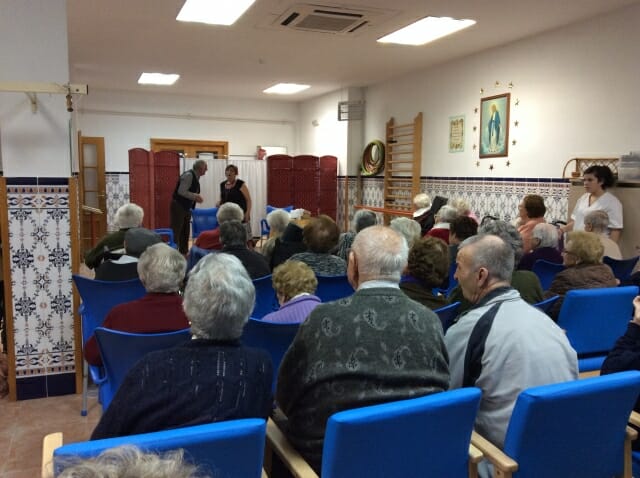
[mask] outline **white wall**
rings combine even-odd
[[[105,138],[106,171],[128,171],[128,150],[135,147],[150,148],[150,138],[161,138],[229,141],[229,155],[255,155],[257,145],[282,146],[294,154],[297,150],[297,131],[298,106],[294,103],[271,101],[259,101],[225,98],[207,98],[192,96],[94,90],[90,87],[88,96],[83,99],[79,106],[78,126],[84,136],[101,136]]]
[[[67,36],[66,29],[66,0],[0,0],[0,82],[55,82],[63,85],[69,81]],[[71,171],[69,123],[70,115],[66,110],[65,95],[37,94],[38,112],[32,113],[31,104],[25,93],[0,93],[0,153],[4,175],[8,177],[32,176],[51,177],[68,177]]]
[[[424,114],[422,175],[435,176],[560,177],[564,163],[572,157],[601,156],[617,156],[640,148],[640,24],[640,4],[601,17],[492,50],[367,89],[365,140],[384,139],[384,123],[393,115],[400,123],[409,121],[421,110]],[[477,168],[478,152],[471,148],[478,143],[478,131],[472,132],[473,125],[479,126],[479,114],[474,114],[474,108],[479,108],[480,98],[507,92],[512,93],[510,140],[516,139],[517,145],[509,147],[510,168],[506,166],[506,158],[485,158]],[[466,144],[464,153],[448,153],[448,117],[459,114],[466,115]],[[515,85],[511,90],[505,87],[510,81]],[[487,167],[492,162],[495,168],[492,173]],[[495,81],[500,81],[502,86],[494,88]],[[515,119],[521,124],[517,127],[512,126]],[[515,99],[521,100],[519,106],[515,106]]]

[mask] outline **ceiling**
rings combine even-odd
[[[632,0],[350,0],[346,3],[285,0],[258,0],[234,25],[227,27],[175,21],[184,0],[67,0],[70,75],[72,83],[87,83],[90,89],[161,91],[167,93],[291,101],[303,101],[344,87],[361,87],[377,83],[594,16],[637,2]],[[371,11],[371,22],[350,35],[301,31],[279,25],[278,18],[293,6],[306,3]],[[476,19],[476,25],[451,36],[420,47],[378,44],[375,39],[427,15]],[[140,86],[136,82],[142,71],[181,74],[179,81],[172,87]],[[284,97],[263,94],[262,90],[279,82],[309,83],[312,87],[299,94]]]

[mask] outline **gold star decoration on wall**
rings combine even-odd
[[[473,150],[476,150],[477,149],[477,145],[475,143],[473,146]]]
[[[484,88],[480,88],[480,94],[483,94],[484,92]]]
[[[475,108],[474,111],[475,114],[479,113],[478,112],[478,108]]]
[[[508,88],[513,88],[514,84],[513,86],[513,82],[509,82],[508,84]]]
[[[517,119],[514,123],[514,126],[517,127],[519,126],[519,122]]]
[[[517,141],[515,140],[514,141],[513,139],[512,144],[514,147],[517,143]]]
[[[517,98],[515,101],[515,106],[518,106],[520,102],[519,98],[518,100]]]
[[[477,131],[477,125],[476,127],[474,124],[473,129],[474,132]]]
[[[478,161],[480,160],[476,161],[476,166],[479,167],[480,165],[480,161]]]
[[[495,165],[491,164],[490,163],[489,170],[493,171],[494,167],[494,166]]]
[[[496,80],[494,86],[496,88],[498,88],[500,86],[500,82]]]
[[[506,162],[506,166],[509,167],[511,163],[508,159]]]

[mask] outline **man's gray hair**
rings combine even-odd
[[[216,217],[218,224],[220,225],[231,220],[243,221],[244,217],[244,212],[238,204],[230,202],[228,202],[221,205],[218,210]]]
[[[609,222],[609,217],[607,212],[603,210],[596,210],[588,213],[584,218],[584,226],[590,225],[594,233],[598,234],[602,234],[606,232],[608,228]]]
[[[537,238],[540,242],[539,247],[547,247],[558,248],[558,233],[557,229],[554,225],[547,223],[540,223],[535,225],[532,231],[532,237]]]
[[[241,246],[246,246],[247,240],[247,230],[244,224],[236,220],[232,220],[222,223],[220,226],[220,241],[223,246],[232,247]]]
[[[414,195],[413,202],[417,209],[426,208],[427,208],[431,206],[431,200],[429,196],[425,193],[420,193],[415,196]]]
[[[114,220],[117,226],[121,229],[126,229],[136,227],[140,227],[143,221],[144,213],[143,209],[135,203],[127,203],[119,208],[116,212]]]
[[[436,222],[440,222],[449,223],[456,219],[459,215],[458,209],[455,207],[447,204],[442,206],[436,214]]]
[[[416,221],[406,217],[398,217],[391,220],[389,226],[404,237],[407,243],[409,250],[415,242],[421,238],[421,225]]]
[[[352,222],[353,228],[355,233],[357,233],[366,228],[377,224],[377,215],[372,211],[365,209],[360,209],[355,212]]]
[[[255,301],[255,288],[244,266],[237,257],[222,253],[216,253],[207,255],[199,261],[190,273],[183,300],[184,311],[191,323],[191,329],[196,338],[220,340],[235,340],[241,337],[244,326],[254,307]]]
[[[267,223],[269,226],[270,230],[278,234],[283,233],[288,224],[290,220],[290,215],[288,211],[281,209],[275,209],[268,214],[266,218]]]
[[[515,256],[515,264],[518,265],[523,255],[523,242],[520,234],[515,226],[503,220],[491,220],[493,221],[488,221],[481,225],[478,232],[481,234],[495,235],[499,237],[511,247]]]
[[[193,165],[192,169],[196,171],[201,169],[207,165],[207,161],[203,159],[197,159],[193,164]]]
[[[403,271],[407,264],[408,252],[409,248],[403,236],[389,227],[377,225],[366,228],[356,235],[352,246],[352,250],[357,258],[358,271],[361,276],[365,276],[370,279],[378,279],[399,282]]]
[[[141,255],[137,264],[137,269],[139,277],[147,292],[162,293],[173,293],[178,292],[183,282],[185,276],[187,264],[185,258],[178,251],[163,243],[158,243],[147,248]]]
[[[514,252],[511,246],[499,236],[491,234],[479,234],[468,238],[459,245],[459,252],[466,247],[472,247],[473,251],[470,255],[474,270],[484,268],[488,270],[490,278],[506,281],[510,283],[513,271],[516,263]]]

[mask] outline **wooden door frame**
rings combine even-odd
[[[195,151],[200,150],[209,150],[222,153],[217,155],[217,159],[221,159],[224,160],[228,158],[228,141],[222,141],[198,140],[176,139],[150,138],[150,151],[155,152],[166,150],[184,150],[187,157],[195,157]]]
[[[79,130],[78,135],[78,189],[80,205],[80,216],[83,217],[85,213],[82,209],[82,206],[86,205],[85,198],[84,169],[84,151],[83,146],[88,144],[96,146],[96,173],[97,189],[96,194],[100,211],[102,211],[102,216],[98,222],[99,226],[98,231],[95,231],[95,238],[103,237],[106,233],[108,228],[107,219],[106,177],[105,152],[104,137],[99,137],[83,136]],[[86,231],[84,231],[84,221],[80,220],[80,248],[84,247],[83,241],[86,236]]]

